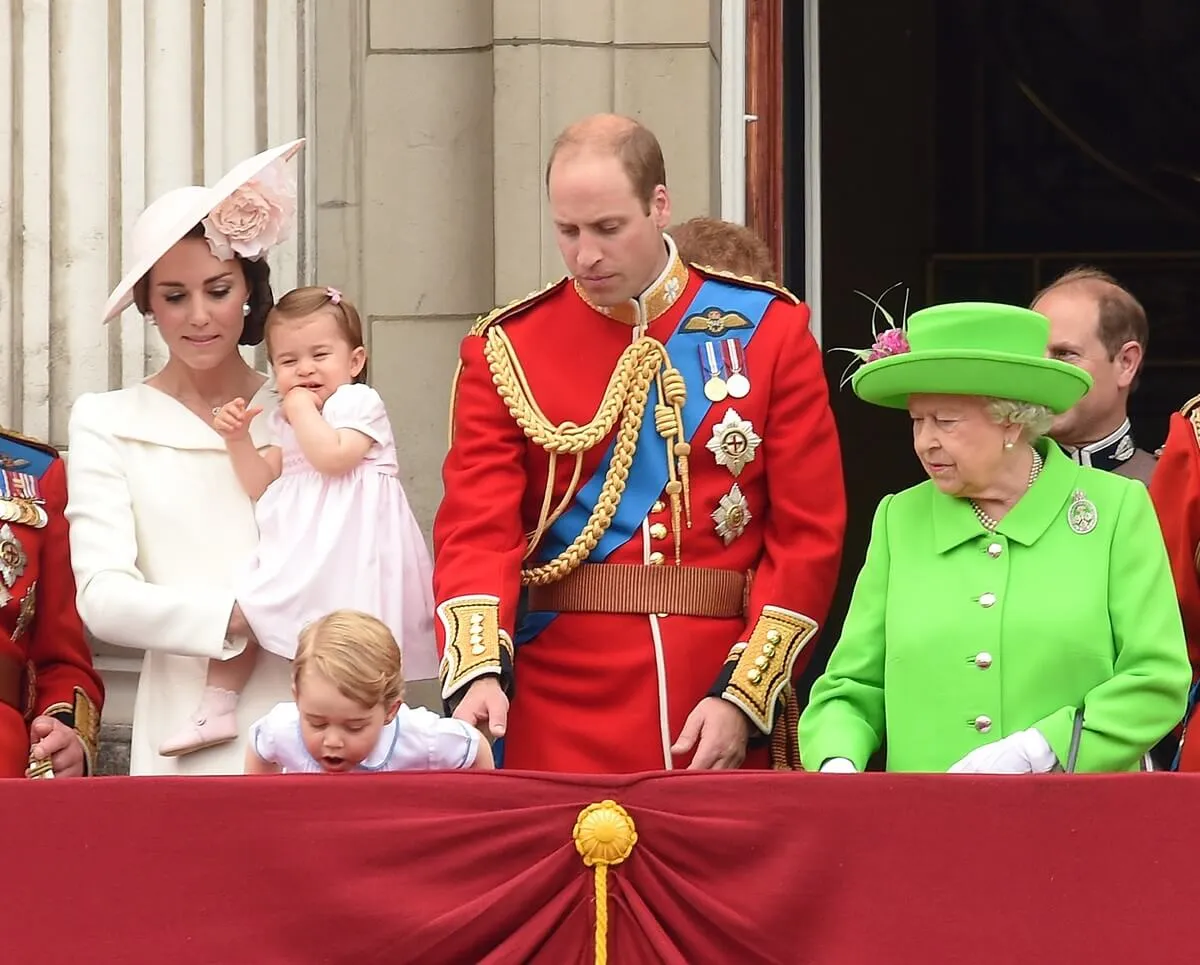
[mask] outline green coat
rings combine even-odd
[[[974,748],[1032,726],[1040,730],[1062,763],[1067,759],[1075,708],[1086,708],[1076,770],[1096,772],[1136,769],[1141,756],[1183,717],[1191,671],[1180,616],[1161,532],[1145,487],[1135,480],[1074,464],[1057,447],[1041,441],[1045,469],[991,535],[982,528],[967,500],[946,496],[928,481],[883,500],[875,513],[870,543],[839,641],[799,723],[799,742],[804,769],[816,770],[829,758],[846,757],[861,771],[886,738],[888,770],[942,772]],[[1067,514],[1077,490],[1096,506],[1096,528],[1085,535],[1072,531]]]

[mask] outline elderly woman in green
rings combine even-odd
[[[886,739],[887,770],[1041,774],[1067,762],[1077,714],[1082,714],[1076,770],[1095,772],[1136,770],[1144,753],[1181,719],[1191,678],[1182,626],[1161,534],[1145,486],[1124,477],[1076,465],[1045,437],[1052,415],[1069,409],[1088,390],[1091,377],[1075,366],[1045,358],[1049,322],[1033,311],[1003,305],[964,303],[937,306],[912,315],[905,332],[889,328],[852,380],[855,393],[869,403],[910,411],[915,451],[930,480],[882,500],[875,514],[869,548],[838,643],[799,723],[800,752],[805,770],[860,772]]]

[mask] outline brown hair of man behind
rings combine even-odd
[[[686,262],[767,282],[778,283],[769,248],[761,237],[749,228],[738,224],[707,217],[696,217],[666,230],[676,243],[680,258]]]
[[[1143,349],[1143,359],[1148,348],[1149,332],[1147,316],[1139,300],[1110,274],[1094,266],[1082,265],[1071,269],[1038,292],[1031,304],[1033,308],[1046,294],[1074,285],[1082,286],[1095,297],[1098,309],[1098,336],[1112,361],[1125,343],[1135,340]],[[1139,377],[1135,376],[1130,389],[1137,388]]]
[[[666,184],[665,163],[661,147],[656,137],[650,130],[631,118],[614,115],[597,115],[567,127],[554,141],[546,167],[545,180],[548,190],[552,168],[559,153],[570,149],[581,150],[589,149],[597,152],[616,156],[622,165],[645,212],[649,214],[655,187]]]
[[[308,625],[302,630],[293,664],[293,685],[298,694],[303,671],[308,667],[330,680],[343,695],[367,708],[383,705],[388,708],[403,698],[404,688],[400,649],[391,631],[379,620],[362,612],[344,609],[333,612]]]
[[[337,324],[340,333],[352,349],[364,347],[363,330],[360,315],[352,302],[339,292],[336,302],[330,293],[333,289],[317,286],[307,286],[295,289],[282,296],[266,318],[265,331],[268,358],[273,358],[271,343],[271,333],[288,322],[300,320],[323,310],[328,312]],[[366,366],[355,381],[364,382],[366,378]]]

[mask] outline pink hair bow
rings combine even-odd
[[[327,287],[325,292],[327,296],[334,305],[339,305],[342,299],[342,293],[337,289],[333,287]]]

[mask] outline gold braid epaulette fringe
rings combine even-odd
[[[718,279],[731,281],[746,287],[767,291],[783,298],[793,304],[801,304],[801,299],[789,290],[781,285],[755,278],[751,276],[738,275],[728,271],[716,269],[710,266],[691,263],[690,267],[695,268],[701,275]]]
[[[1187,402],[1180,410],[1181,414],[1190,420],[1198,445],[1200,443],[1200,395],[1197,395]],[[1198,556],[1200,556],[1200,549],[1198,549]]]
[[[59,450],[51,444],[40,439],[25,435],[12,429],[0,428],[0,436],[5,437],[58,458],[62,456]]]
[[[471,328],[470,335],[477,336],[483,335],[494,325],[508,318],[525,310],[543,299],[556,290],[564,285],[570,280],[568,276],[564,276],[546,285],[540,290],[532,292],[505,305],[495,309],[486,315],[480,317]]]
[[[682,434],[680,411],[687,393],[683,378],[671,365],[664,344],[643,335],[624,350],[613,372],[596,413],[586,425],[552,423],[537,404],[514,349],[502,327],[492,326],[486,330],[484,352],[498,393],[527,438],[551,455],[546,490],[538,527],[530,534],[526,554],[529,558],[545,531],[568,507],[579,482],[583,455],[601,444],[617,426],[613,453],[598,499],[583,530],[565,550],[550,561],[521,572],[524,585],[544,585],[559,581],[584,562],[611,525],[627,482],[645,414],[651,385],[658,381],[663,402],[655,412],[656,429],[668,440],[672,477],[667,488],[677,519],[687,497],[685,486],[688,445]],[[558,456],[573,456],[577,462],[571,485],[555,510],[549,509]],[[676,526],[677,558],[680,534]]]

